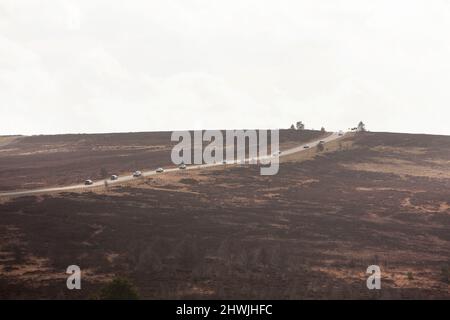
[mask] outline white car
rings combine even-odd
[[[179,169],[186,169],[186,165],[185,164],[181,164],[179,167]]]
[[[302,148],[306,149],[310,148],[309,145],[306,145]]]
[[[89,179],[87,180],[85,180],[84,184],[87,185],[92,185],[93,183],[93,181]]]
[[[164,169],[163,168],[159,168],[155,171],[158,173],[163,173],[164,171]]]
[[[116,175],[111,175],[110,180],[114,180],[113,181],[118,179],[118,176]]]
[[[140,171],[136,171],[133,173],[133,177],[138,177],[142,176],[142,172]]]
[[[341,131],[339,131],[338,135],[341,136],[343,136],[343,132]]]

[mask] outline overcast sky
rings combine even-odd
[[[308,128],[347,129],[362,119],[372,131],[418,132],[450,134],[450,2],[446,0],[325,0],[315,1],[177,0],[151,1],[85,0],[0,0],[0,134],[74,133],[229,128],[284,128],[301,119]]]

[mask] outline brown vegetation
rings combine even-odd
[[[366,133],[326,145],[323,152],[317,153],[315,149],[284,159],[277,176],[260,176],[258,166],[232,166],[188,172],[179,172],[155,179],[141,179],[129,185],[117,186],[97,192],[66,193],[57,195],[16,198],[0,205],[0,298],[89,298],[114,276],[122,276],[132,280],[142,298],[275,298],[279,299],[380,298],[450,298],[448,279],[450,260],[450,178],[433,172],[448,172],[450,168],[450,138],[437,136]],[[78,264],[88,275],[82,279],[82,291],[70,291],[65,288],[65,268],[72,264]],[[380,265],[382,272],[382,291],[369,291],[366,287],[366,268],[372,264]],[[386,163],[398,168],[398,172],[386,168]]]

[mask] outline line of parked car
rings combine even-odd
[[[142,176],[142,172],[138,170],[134,171],[132,175],[134,178],[138,178]],[[240,163],[243,161],[231,161],[223,160],[222,164],[229,164]],[[182,170],[186,169],[188,167],[183,163],[181,163],[178,168]],[[92,180],[88,179],[89,180],[85,180],[85,185],[93,185],[94,183]],[[111,175],[110,180],[113,181],[118,180],[118,175]],[[161,167],[157,169],[154,171],[157,173],[163,173],[164,171],[165,170]],[[282,152],[278,150],[273,153],[273,156],[280,155]],[[249,160],[249,161],[253,161],[256,159],[254,158],[250,159]]]
[[[134,171],[132,175],[133,177],[138,178],[142,176],[142,172],[138,170],[136,171]],[[86,185],[93,185],[94,183],[91,179],[87,179],[84,183]],[[110,180],[113,181],[118,180],[118,175],[114,175],[116,174],[112,175],[111,174]],[[164,173],[164,168],[160,167],[155,170],[156,173]],[[183,170],[187,168],[187,167],[183,162],[179,167],[180,170]]]

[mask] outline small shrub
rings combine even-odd
[[[323,152],[324,150],[324,144],[323,143],[319,143],[317,146],[317,151],[319,152]]]
[[[124,278],[114,278],[113,280],[104,286],[101,290],[99,295],[99,299],[104,300],[138,300],[139,296],[136,289],[130,281]]]
[[[108,172],[105,168],[101,168],[100,173],[101,178],[105,179],[106,178],[108,177]]]
[[[200,183],[196,180],[191,178],[183,178],[178,182],[185,184],[192,185],[196,185]]]
[[[450,282],[450,269],[447,265],[446,267],[442,267],[441,272],[441,280],[445,283],[449,284]]]

